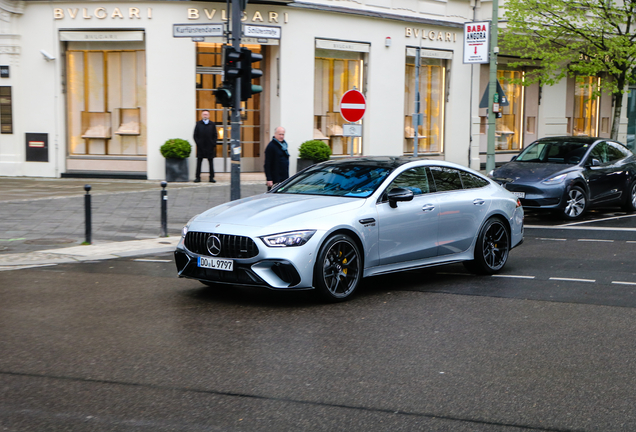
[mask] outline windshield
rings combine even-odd
[[[338,196],[355,197],[365,198],[371,195],[388,175],[392,171],[388,167],[348,164],[340,164],[336,165],[328,165],[309,170],[291,179],[288,183],[277,189],[274,193],[304,194]]]
[[[516,159],[515,161],[544,163],[567,164],[574,165],[580,163],[590,146],[589,143],[570,141],[537,141],[532,144],[523,151]]]

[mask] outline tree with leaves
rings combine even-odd
[[[627,91],[627,85],[636,83],[636,0],[506,0],[505,7],[506,28],[503,32],[501,46],[506,52],[521,56],[522,60],[511,65],[518,66],[531,64],[527,60],[538,62],[540,67],[530,69],[526,72],[524,84],[539,83],[552,86],[567,76],[601,76],[601,88],[595,91],[594,98],[604,91],[613,95],[614,109],[611,134],[611,139],[617,139],[619,123],[622,109],[623,94]]]

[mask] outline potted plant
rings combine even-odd
[[[325,161],[330,159],[331,153],[331,148],[324,142],[320,140],[310,140],[302,143],[299,148],[299,157],[297,160],[297,172],[302,170],[314,164]]]
[[[164,157],[166,162],[166,181],[171,182],[185,182],[189,181],[188,158],[190,155],[192,147],[188,141],[181,139],[169,139],[161,146],[160,151]]]

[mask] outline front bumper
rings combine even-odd
[[[550,186],[546,185],[540,189],[534,186],[514,183],[508,183],[501,185],[510,192],[523,192],[526,196],[523,198],[519,198],[523,207],[529,209],[559,209],[563,207],[564,203],[563,197],[565,189],[563,185]]]
[[[179,243],[174,253],[176,265],[179,277],[189,278],[211,283],[264,287],[272,289],[287,289],[300,290],[313,288],[313,276],[315,252],[319,243],[321,235],[316,235],[306,244],[298,247],[278,248],[271,248],[259,244],[257,254],[251,258],[233,258],[233,271],[227,271],[198,267],[198,257],[214,258],[206,254],[197,253],[188,249],[185,245],[183,239]]]

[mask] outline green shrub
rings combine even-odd
[[[327,144],[322,141],[318,140],[310,140],[302,143],[299,148],[299,157],[303,159],[308,159],[312,160],[316,162],[322,162],[330,159],[331,153],[331,148]]]
[[[187,140],[179,139],[169,139],[161,146],[160,151],[165,158],[184,159],[190,156],[191,150],[192,148],[190,144]]]

